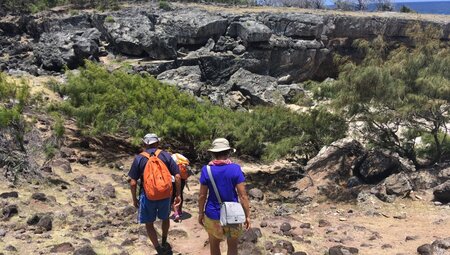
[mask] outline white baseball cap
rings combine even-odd
[[[144,144],[149,145],[153,144],[160,141],[160,139],[157,135],[153,133],[148,133],[150,134],[146,134],[142,140]]]

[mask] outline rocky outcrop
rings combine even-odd
[[[412,190],[422,189],[423,186],[415,186],[422,183],[417,179],[422,176],[421,172],[416,172],[415,168],[406,160],[394,154],[373,150],[367,151],[358,141],[347,138],[344,138],[333,143],[329,146],[325,147],[313,158],[307,163],[306,170],[312,181],[317,187],[317,192],[326,196],[332,199],[342,200],[361,199],[367,194],[375,197],[385,202],[393,202],[396,197],[404,197],[410,194]],[[304,178],[298,182],[300,189],[305,189],[310,180]],[[433,185],[437,180],[436,177],[431,179],[422,185]]]
[[[206,11],[198,7],[180,6],[170,11],[164,11],[151,4],[147,7],[129,7],[116,11],[99,13],[85,12],[75,15],[61,12],[16,16],[7,16],[0,18],[0,70],[16,73],[24,72],[39,75],[63,71],[65,66],[72,69],[83,65],[85,59],[96,60],[109,53],[132,57],[139,57],[157,61],[134,66],[133,71],[141,73],[147,72],[175,85],[195,95],[208,96],[213,102],[226,103],[235,108],[255,104],[284,104],[302,92],[296,87],[298,82],[318,77],[325,78],[334,75],[331,52],[337,51],[351,54],[352,40],[361,38],[370,40],[379,35],[385,36],[388,41],[408,42],[408,30],[417,23],[423,27],[430,26],[443,30],[440,40],[449,40],[450,22],[415,20],[392,16],[374,15],[370,16],[338,15],[329,13],[313,14],[296,12],[276,13],[251,13],[239,14],[225,11],[221,12]],[[236,83],[236,78],[243,78],[242,74],[250,76],[245,82]],[[191,76],[185,77],[188,70],[193,71]]]
[[[278,104],[276,105],[284,104],[284,99],[281,93],[277,90],[277,86],[276,79],[272,77],[255,74],[241,68],[231,76],[228,82],[227,86],[233,89],[241,92],[245,96],[247,95],[250,99],[250,104],[254,105],[267,104]]]
[[[42,34],[39,41],[34,49],[34,54],[36,58],[36,64],[47,70],[56,71],[61,71],[66,66],[72,69],[82,65],[85,59],[95,60],[98,58],[99,48],[99,43],[101,34],[96,28],[91,28],[84,31],[79,30],[48,33],[47,32]]]
[[[423,255],[435,255],[446,254],[450,253],[450,237],[447,238],[435,240],[432,244],[425,244],[418,247],[417,250],[418,254]]]
[[[435,200],[436,200],[443,203],[450,203],[450,180],[449,180],[444,183],[436,187],[435,187],[433,192]]]
[[[358,160],[361,162],[355,168],[358,172],[356,173],[364,182],[373,184],[379,182],[392,174],[397,173],[401,171],[401,164],[398,158],[395,157],[382,152],[378,150],[369,151],[369,152]]]

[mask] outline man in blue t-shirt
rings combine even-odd
[[[168,231],[170,226],[170,222],[169,218],[171,205],[171,197],[160,200],[149,200],[143,191],[142,178],[148,159],[140,154],[135,157],[128,175],[130,178],[130,185],[134,207],[138,208],[138,222],[146,225],[146,229],[149,237],[158,254],[171,254],[171,249],[170,245],[167,241]],[[176,194],[174,203],[177,207],[181,202],[180,192],[181,190],[181,179],[179,169],[176,163],[172,158],[170,154],[162,150],[158,156],[158,157],[167,167],[171,175],[175,177]],[[155,154],[158,148],[160,140],[156,134],[147,134],[143,139],[145,150],[149,155]],[[162,220],[162,240],[161,245],[159,244],[154,224],[156,217]],[[141,180],[139,199],[139,201],[136,195],[138,180]]]

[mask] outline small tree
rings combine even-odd
[[[366,57],[360,67],[351,62],[344,66],[338,80],[335,85],[338,95],[336,105],[353,119],[361,121],[365,124],[361,132],[374,145],[397,152],[402,156],[409,158],[418,166],[420,165],[417,159],[416,138],[427,134],[433,137],[434,143],[434,154],[429,156],[430,164],[441,161],[443,151],[442,146],[448,133],[447,124],[450,117],[450,73],[447,69],[450,65],[450,48],[442,47],[438,39],[441,31],[431,28],[422,28],[415,26],[410,32],[416,45],[413,50],[401,47],[386,55],[386,45],[381,38],[371,43],[363,41],[358,41],[358,47],[364,51]]]
[[[403,4],[399,11],[403,13],[416,13],[414,10],[404,5]]]
[[[394,9],[394,7],[391,0],[374,0],[374,4],[375,4],[377,12],[378,11],[393,11]]]
[[[352,0],[335,0],[334,3],[336,7],[336,9],[347,11],[353,10],[353,5],[351,1]]]

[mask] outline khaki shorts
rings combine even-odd
[[[227,238],[238,238],[242,235],[243,231],[242,224],[238,224],[227,226],[221,226],[220,221],[218,220],[213,220],[209,218],[205,215],[204,221],[204,225],[205,229],[208,233],[216,238],[221,240],[225,240]]]

